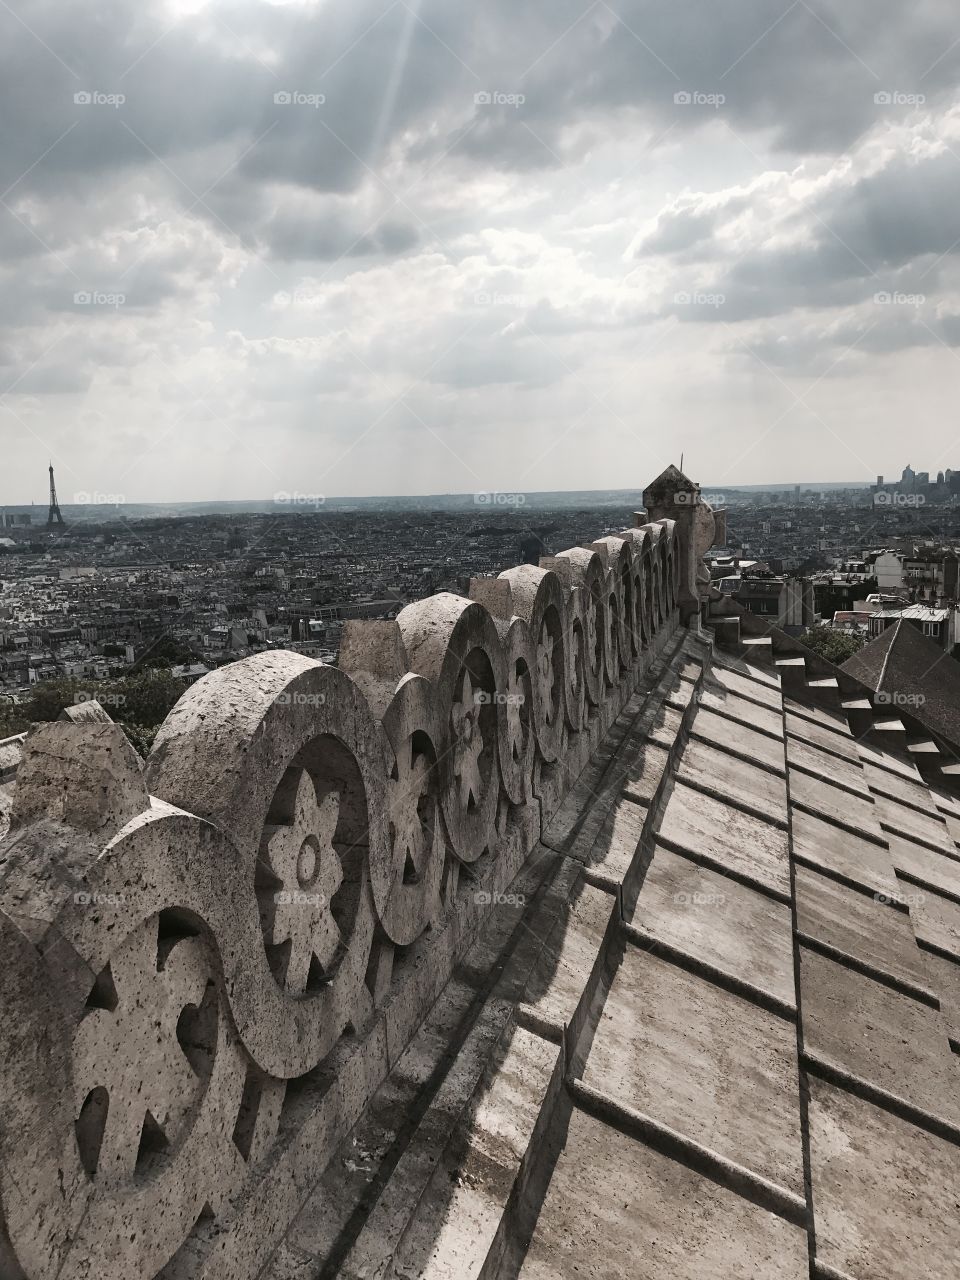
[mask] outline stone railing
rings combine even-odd
[[[88,716],[40,727],[25,742],[7,837],[0,846],[0,968],[4,994],[0,1104],[0,1276],[43,1280],[255,1276],[335,1150],[402,1051],[498,895],[504,893],[591,752],[680,618],[681,531],[672,519],[663,519],[473,584],[469,599],[445,593],[407,606],[395,621],[347,624],[339,669],[281,650],[222,667],[196,684],[169,714],[144,765],[114,723]]]

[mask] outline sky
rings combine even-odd
[[[873,480],[877,474],[960,467],[956,393],[960,367],[960,9],[953,0],[595,0],[291,0],[125,0],[2,0],[0,21],[0,503],[45,501],[48,460],[55,464],[60,500],[125,502],[643,487],[672,461],[709,485]]]

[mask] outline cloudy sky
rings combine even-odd
[[[0,502],[43,501],[48,456],[56,464],[61,501],[83,492],[126,501],[263,497],[282,491],[333,495],[640,487],[684,451],[687,472],[707,484],[871,479],[876,473],[960,466],[960,9],[953,0],[535,0],[292,0],[83,0],[0,0]]]

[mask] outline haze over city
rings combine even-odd
[[[0,503],[41,502],[47,457],[56,465],[62,501],[94,491],[134,503],[265,497],[284,490],[343,495],[592,489],[640,485],[684,451],[690,471],[710,484],[869,481],[913,455],[933,472],[951,464],[959,324],[956,211],[960,202],[957,15],[947,0],[905,5],[867,0],[831,7],[779,0],[671,6],[640,0],[456,6],[437,0],[330,0],[326,3],[95,3],[78,7],[33,0],[0,10],[0,193],[4,301],[0,315]]]

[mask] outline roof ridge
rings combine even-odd
[[[903,624],[903,619],[901,616],[894,625],[893,633],[888,644],[877,682],[876,689],[878,693],[882,688],[894,643],[897,639],[899,631]]]

